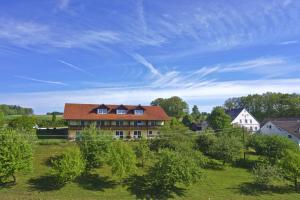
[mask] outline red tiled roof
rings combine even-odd
[[[67,103],[65,104],[64,113],[64,119],[67,120],[168,120],[170,119],[163,109],[159,106],[141,106],[144,110],[144,114],[142,115],[135,115],[134,113],[134,109],[139,109],[141,105],[122,105],[124,106],[128,109],[128,113],[126,114],[116,114],[116,109],[121,105],[109,105],[105,104],[105,105],[108,109],[108,114],[97,114],[97,108],[101,106],[102,105],[103,107],[103,104],[79,104]]]

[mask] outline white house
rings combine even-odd
[[[296,118],[292,119],[277,119],[268,121],[261,129],[260,132],[261,134],[270,135],[278,135],[283,136],[289,138],[299,145],[300,147],[300,118],[296,119]]]
[[[254,132],[259,131],[260,127],[260,123],[245,109],[243,108],[239,108],[241,109],[232,109],[226,110],[226,114],[228,114],[232,119],[232,120],[231,124],[246,128],[247,129],[250,131]]]

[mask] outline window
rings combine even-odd
[[[288,135],[288,138],[292,138],[292,136],[290,135]]]
[[[141,138],[141,131],[134,131],[134,138]]]
[[[137,115],[143,115],[144,113],[144,111],[142,110],[134,110],[134,114]]]
[[[116,121],[116,126],[123,126],[123,121]]]
[[[80,125],[83,126],[85,125],[84,121],[80,121]]]
[[[248,123],[248,121],[249,120],[245,119],[245,123]]]
[[[116,131],[116,138],[118,138],[123,139],[123,131]]]
[[[97,110],[97,114],[107,114],[107,109],[106,108],[104,109],[99,109]]]
[[[252,124],[252,119],[250,119],[250,123]]]
[[[240,124],[242,124],[242,119],[240,119]]]
[[[119,109],[117,109],[116,114],[126,114],[127,112],[127,110]]]
[[[267,126],[270,130],[272,127],[272,125]]]
[[[142,121],[134,121],[134,126],[142,126],[143,125]]]
[[[258,129],[258,127],[255,127],[256,132]]]
[[[155,126],[156,122],[155,124],[155,121],[149,121],[148,125],[151,126]]]
[[[148,131],[148,134],[151,135],[152,135],[152,131]]]
[[[251,126],[250,125],[250,130],[253,131],[253,127]]]

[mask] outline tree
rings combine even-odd
[[[210,132],[206,131],[198,137],[196,141],[197,147],[200,151],[207,155],[209,155],[211,152],[212,148],[215,144],[217,140],[217,138],[213,132]]]
[[[282,169],[283,173],[285,177],[286,178],[294,183],[295,190],[297,191],[298,189],[298,180],[300,177],[300,155],[299,151],[294,151],[288,150],[280,161],[279,165]]]
[[[197,121],[201,119],[201,114],[197,106],[198,105],[194,105],[192,109],[192,111],[191,116],[194,121]]]
[[[231,98],[225,101],[224,105],[226,109],[239,108],[245,108],[260,121],[266,118],[290,117],[298,117],[300,114],[300,94],[292,94],[274,93],[268,92],[261,95],[256,94],[235,98]]]
[[[0,139],[1,143],[0,148],[0,181],[6,181],[9,177],[13,177],[13,182],[16,183],[16,178],[15,174],[18,172],[23,172],[25,173],[31,170],[32,166],[32,146],[25,136],[25,134],[22,134],[18,131],[10,129],[0,129]]]
[[[0,111],[1,111],[6,115],[32,115],[33,113],[33,109],[31,108],[24,108],[19,106],[13,105],[7,105],[3,104],[1,105],[0,106]]]
[[[217,138],[216,142],[214,144],[211,148],[211,154],[217,159],[223,160],[223,162],[224,166],[226,162],[232,162],[240,158],[241,154],[243,150],[243,145],[239,137],[230,136],[226,134],[220,134]]]
[[[231,117],[226,114],[225,111],[222,107],[215,107],[211,113],[208,117],[208,119],[207,119],[210,126],[215,130],[221,130],[227,128],[231,126]]]
[[[164,192],[169,192],[173,187],[174,189],[176,183],[182,183],[186,185],[193,183],[199,180],[201,176],[201,172],[199,167],[194,161],[194,160],[188,157],[169,150],[162,150],[158,156],[158,161],[150,168],[149,175],[151,179],[150,183],[153,187],[158,189]]]
[[[250,147],[254,148],[257,154],[263,156],[273,165],[277,163],[277,161],[281,159],[286,154],[286,150],[289,150],[296,151],[298,147],[297,146],[296,144],[287,138],[280,136],[275,135],[271,136],[263,135],[256,135],[251,138],[249,145]]]
[[[83,157],[80,151],[77,147],[73,147],[73,148],[66,149],[64,153],[56,158],[52,160],[52,166],[54,174],[57,179],[58,183],[63,184],[73,181],[84,172],[85,168],[85,162]]]
[[[179,97],[175,96],[173,97],[164,99],[162,98],[155,99],[155,100],[151,102],[151,105],[156,106],[161,106],[169,116],[179,118],[183,117],[187,112],[188,110],[188,104]]]
[[[183,117],[182,122],[185,126],[190,128],[192,124],[193,120],[192,116],[187,114]]]
[[[5,122],[5,120],[4,113],[0,111],[0,128],[4,126]]]
[[[52,116],[52,122],[56,122],[56,115],[53,111]]]
[[[80,137],[76,139],[78,143],[84,159],[85,159],[86,163],[86,172],[90,171],[92,169],[100,166],[105,163],[106,163],[107,156],[112,141],[112,137],[107,133],[104,131],[98,130],[94,124],[90,126],[90,127],[83,130]]]
[[[116,175],[121,178],[125,177],[125,176],[135,172],[136,168],[136,156],[132,148],[128,144],[123,141],[114,141],[110,147],[109,152],[108,159],[108,163],[111,167],[112,173]]]
[[[265,162],[263,163],[258,163],[252,170],[252,174],[254,179],[254,183],[259,186],[262,187],[266,187],[274,181],[280,178],[278,168]]]
[[[138,144],[136,148],[136,153],[137,159],[138,157],[141,161],[141,166],[144,167],[147,160],[149,160],[150,156],[151,158],[152,156],[150,149],[148,140],[147,140],[143,138],[142,139],[138,141]]]
[[[36,123],[36,119],[35,118],[30,116],[24,116],[26,115],[19,117],[13,119],[9,121],[8,126],[15,129],[26,130],[32,130]]]

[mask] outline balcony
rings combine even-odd
[[[156,125],[141,125],[135,124],[137,125],[106,125],[102,126],[100,125],[96,125],[97,128],[105,130],[116,130],[120,129],[125,130],[130,130],[139,129],[143,130],[152,129],[156,129],[162,126]],[[84,126],[80,125],[69,125],[69,129],[74,130],[83,129],[89,127],[89,125]]]

